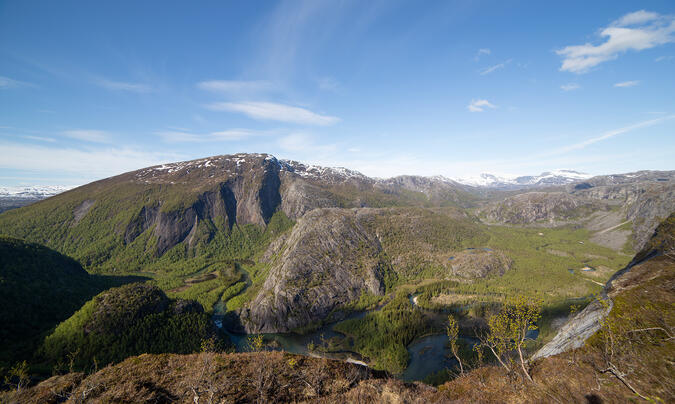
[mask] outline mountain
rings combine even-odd
[[[27,186],[5,187],[0,187],[0,198],[17,197],[43,199],[66,191],[73,188],[69,186],[48,185],[44,186]]]
[[[628,243],[633,251],[641,250],[659,223],[675,211],[675,171],[641,171],[641,172],[594,177],[565,185],[540,189],[525,189],[513,195],[506,195],[483,204],[475,211],[487,223],[494,223],[549,227],[575,223],[595,232],[594,242],[613,248],[619,248]]]
[[[447,187],[443,194],[431,198],[421,192],[408,190],[405,186],[382,183],[349,170],[320,168],[287,161],[280,161],[271,155],[251,154],[238,154],[149,167],[79,187],[24,208],[7,212],[0,216],[3,233],[42,243],[77,258],[87,267],[107,272],[139,270],[152,258],[159,258],[178,246],[172,253],[187,258],[186,252],[198,250],[215,241],[222,241],[233,233],[245,233],[248,240],[258,238],[256,227],[265,228],[276,214],[295,220],[314,208],[332,208],[407,206],[454,204],[471,198],[464,190]],[[257,240],[238,256],[243,257],[259,246]]]
[[[657,190],[672,183],[638,177],[632,182],[604,186],[602,179],[588,179],[590,186],[579,190],[572,184],[557,187],[555,192],[522,193],[494,201],[486,200],[475,189],[443,177],[402,176],[388,179],[373,179],[350,169],[312,166],[263,154],[234,154],[154,166],[94,182],[0,215],[2,233],[40,243],[79,260],[87,271],[104,274],[149,273],[155,283],[172,297],[198,300],[209,311],[221,302],[228,315],[227,327],[240,332],[286,332],[320,324],[329,316],[335,320],[345,316],[345,308],[362,297],[372,299],[392,291],[398,285],[426,278],[468,280],[485,277],[516,276],[526,269],[513,258],[525,251],[524,245],[504,243],[504,231],[486,226],[480,221],[519,225],[558,224],[583,219],[597,242],[610,247],[600,262],[609,267],[621,261],[616,252],[622,249],[632,233],[620,226],[627,214],[649,220],[634,220],[639,237],[652,230],[661,214],[673,208],[671,198]],[[631,199],[603,199],[620,191],[606,187],[630,188]],[[575,261],[575,256],[555,263],[563,268]],[[467,248],[487,249],[479,256],[465,252]],[[537,234],[524,230],[522,236],[528,240]],[[589,285],[577,285],[578,290],[585,290]],[[537,181],[554,178],[547,174]]]
[[[567,184],[590,178],[590,175],[571,170],[562,169],[549,172],[545,172],[535,176],[501,176],[485,173],[481,174],[477,177],[461,178],[454,179],[455,182],[466,185],[477,187],[483,187],[499,189],[515,189],[537,187],[561,185]]]
[[[73,187],[61,186],[21,186],[17,187],[0,187],[0,213],[4,211],[28,205],[42,199],[50,197],[65,191]]]

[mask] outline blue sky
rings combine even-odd
[[[352,168],[379,177],[408,174],[466,177],[485,172],[501,174],[533,174],[564,167],[597,175],[646,169],[675,169],[675,2],[667,1],[375,1],[201,2],[143,1],[92,2],[88,1],[0,1],[0,185],[78,184],[154,164],[238,152],[264,152],[309,163]]]

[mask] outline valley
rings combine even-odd
[[[586,178],[581,186],[574,182],[503,191],[469,186],[443,178],[411,177],[377,180],[346,169],[315,167],[258,154],[237,154],[153,167],[102,180],[0,215],[2,233],[43,244],[78,260],[89,273],[104,277],[136,277],[161,290],[170,298],[196,300],[224,334],[223,344],[238,352],[250,351],[250,337],[262,335],[265,348],[299,354],[356,361],[403,379],[440,383],[451,378],[453,365],[444,329],[448,314],[458,318],[466,359],[472,361],[471,347],[489,319],[507,300],[526,295],[544,302],[536,336],[529,346],[531,351],[549,341],[570,313],[591,302],[614,273],[628,264],[651,230],[672,210],[675,172]]]

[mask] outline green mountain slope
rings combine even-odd
[[[0,325],[0,361],[13,361],[30,356],[44,333],[79,309],[83,303],[99,292],[109,287],[122,284],[125,278],[104,277],[89,275],[78,262],[57,252],[43,246],[8,237],[0,237]]]
[[[197,302],[186,300],[171,300],[157,287],[139,283],[135,283],[108,290],[98,295],[88,302],[72,316],[57,326],[53,333],[46,337],[40,352],[52,364],[64,366],[70,361],[76,369],[85,369],[96,364],[100,366],[120,361],[129,356],[145,353],[183,353],[200,352],[203,343],[213,340],[216,345],[216,330],[209,316]]]

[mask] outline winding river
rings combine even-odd
[[[431,374],[456,366],[456,361],[452,356],[450,349],[446,346],[448,340],[446,334],[433,334],[416,339],[407,348],[409,355],[409,364],[405,371],[398,377],[406,381],[421,381]],[[320,345],[324,340],[343,335],[331,329],[335,323],[325,325],[313,332],[301,335],[292,333],[280,333],[262,334],[266,341],[272,341],[272,349],[285,351],[296,354],[342,360],[368,366],[358,353],[352,352],[323,353],[311,352],[308,348],[309,344]],[[250,351],[248,341],[252,334],[237,334],[231,333],[222,328],[223,306],[217,306],[215,310],[214,319],[216,326],[222,329],[229,337],[237,352],[245,352]],[[344,319],[353,319],[362,318],[371,311],[365,311],[352,314]],[[475,338],[468,336],[459,336],[463,341],[472,345],[478,342]],[[417,304],[417,295],[410,295],[409,298],[413,306],[421,310]]]

